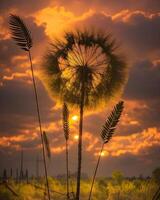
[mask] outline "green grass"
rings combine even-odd
[[[147,180],[142,180],[138,179],[130,180],[124,178],[124,179],[119,182],[114,179],[102,178],[100,178],[96,180],[93,191],[92,200],[151,200],[153,195],[157,189],[158,188],[158,184],[152,180],[151,179]],[[9,181],[9,183],[14,190],[19,196],[20,197],[16,197],[2,185],[0,187],[0,200],[44,200],[44,191],[40,189],[36,189],[32,184],[38,184],[40,187],[44,188],[44,180],[42,180],[38,182],[31,180],[33,181],[30,181],[31,184],[23,183],[17,184],[13,181]],[[49,179],[50,189],[61,193],[65,193],[66,189],[65,181],[63,179],[59,180],[58,179],[54,179],[50,177]],[[86,200],[87,200],[90,188],[91,180],[87,179],[86,180],[82,180],[81,199]],[[65,198],[66,197],[55,193],[52,193],[51,197],[54,197],[54,200],[64,200]],[[75,185],[76,185],[75,181],[73,181],[73,188],[75,191]]]

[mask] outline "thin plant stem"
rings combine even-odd
[[[71,199],[69,197],[70,192],[69,194],[69,172],[68,159],[68,154],[69,156],[68,151],[68,140],[66,140],[66,170],[67,178],[66,176],[67,180],[67,200]]]
[[[22,176],[24,175],[23,172],[23,149],[21,149],[21,155],[20,168],[20,181],[21,183],[24,177]]]
[[[80,198],[80,184],[81,174],[81,170],[82,154],[82,139],[83,123],[83,106],[81,106],[80,111],[80,119],[79,130],[79,134],[78,149],[78,164],[77,179],[77,189],[76,196],[76,200],[79,200]]]
[[[80,114],[79,129],[79,133],[78,148],[78,163],[77,178],[77,187],[76,196],[76,200],[79,200],[80,198],[80,186],[81,176],[81,172],[82,156],[82,143],[83,127],[83,119],[84,105],[85,89],[84,79],[83,81],[82,79],[82,88],[81,88],[82,90],[81,95],[80,110]],[[84,78],[84,69],[83,71],[83,80]]]
[[[12,187],[11,189],[11,185],[10,187],[6,181],[4,184],[5,186],[14,196],[19,197],[19,196],[13,189]]]
[[[35,97],[36,100],[37,114],[39,126],[39,128],[41,139],[42,149],[43,161],[44,165],[45,177],[46,181],[47,191],[48,200],[51,200],[50,196],[49,187],[48,179],[47,168],[46,162],[45,151],[43,136],[41,121],[40,114],[39,104],[38,100],[38,96],[36,84],[35,79],[33,67],[31,54],[29,50],[28,53],[30,62],[32,77],[33,84]]]
[[[93,177],[90,191],[88,200],[91,200],[91,197],[94,184],[97,172],[99,165],[101,157],[104,147],[104,144],[106,143],[103,143],[100,151],[97,163],[94,173]]]
[[[73,181],[70,176],[69,174],[71,187],[72,192],[71,192],[73,200],[74,199],[77,198],[75,196],[75,192],[73,186]]]

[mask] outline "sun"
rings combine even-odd
[[[104,157],[108,155],[109,154],[105,151],[102,151],[101,154],[102,157]]]
[[[77,115],[73,115],[72,118],[73,121],[77,121],[78,120],[78,116]]]
[[[74,135],[74,139],[77,140],[78,140],[79,136],[78,135]]]
[[[103,152],[98,152],[97,154],[97,152],[93,155],[98,156],[105,157],[109,156],[109,153],[105,150],[101,151]]]

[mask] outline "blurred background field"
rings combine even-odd
[[[159,177],[160,171],[158,167],[153,173],[151,177],[144,177],[141,175],[138,177],[132,177],[128,178],[124,177],[120,171],[116,171],[112,173],[112,177],[97,178],[94,186],[92,200],[151,200],[159,187]],[[38,179],[34,177],[26,179],[25,175],[22,180],[15,180],[11,177],[7,179],[7,183],[10,188],[18,195],[18,197],[11,192],[3,183],[3,179],[2,177],[0,188],[0,200],[46,200],[45,181],[42,177]],[[50,192],[52,199],[57,200],[66,200],[66,179],[64,175],[62,175],[55,178],[49,177]],[[81,199],[87,200],[90,188],[91,183],[91,179],[86,176],[83,177],[82,182],[81,195]],[[74,199],[75,188],[76,184],[76,180],[73,176],[70,179],[70,199]]]

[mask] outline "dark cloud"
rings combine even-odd
[[[160,43],[159,37],[160,33],[160,29],[159,25],[160,21],[160,17],[157,13],[157,15],[148,16],[141,12],[135,12],[127,13],[122,17],[123,16],[116,18],[118,19],[112,19],[111,16],[106,15],[102,13],[97,12],[83,21],[75,24],[76,27],[91,27],[104,30],[104,31],[113,33],[113,37],[115,37],[122,48],[124,48],[128,53],[127,55],[132,62],[132,59],[138,59],[142,58],[142,56],[148,57],[153,55],[158,51],[159,53]]]
[[[130,72],[129,80],[124,92],[124,97],[126,100],[135,101],[137,102],[137,108],[130,110],[128,106],[128,113],[132,119],[137,120],[138,120],[140,124],[140,128],[143,129],[147,127],[159,127],[159,123],[160,117],[158,113],[160,112],[160,108],[159,104],[160,98],[159,86],[160,80],[160,65],[158,61],[156,64],[148,60],[141,60],[134,64]],[[139,126],[138,124],[137,129]]]
[[[130,72],[130,76],[125,92],[125,96],[129,99],[134,99],[146,100],[146,101],[150,99],[151,100],[159,99],[160,97],[159,82],[160,84],[160,63],[159,63],[156,65],[154,65],[151,61],[147,60],[143,60],[136,63],[135,63]]]
[[[10,12],[15,9],[18,13],[25,14],[23,15],[27,14],[27,15],[35,12],[43,8],[48,5],[51,1],[49,0],[43,1],[45,0],[37,0],[39,1],[31,0],[26,1],[16,0],[11,0],[13,1],[7,0],[1,0],[0,5],[0,11],[6,13],[6,12]]]
[[[0,87],[0,103],[1,107],[0,120],[1,125],[0,128],[0,134],[3,135],[15,134],[22,131],[27,129],[31,130],[35,130],[35,128],[37,125],[37,114],[34,93],[32,84],[27,84],[23,81],[18,80],[18,81],[14,80],[16,81],[9,81],[5,82],[3,87]],[[40,82],[38,82],[38,86],[39,102],[41,114],[42,122],[44,123],[48,122],[53,119],[53,117],[50,113],[50,111],[51,107],[55,105],[54,104],[49,98]]]
[[[0,103],[2,107],[1,110],[1,114],[8,113],[24,115],[28,115],[33,116],[35,112],[35,101],[33,88],[32,84],[27,84],[24,82],[18,81],[14,80],[16,81],[7,81],[4,85],[4,86],[0,88]],[[38,84],[39,85],[38,89],[40,104],[45,106],[41,106],[42,108],[42,112],[48,111],[52,103],[51,102],[44,90],[43,86]]]
[[[35,117],[24,116],[26,117],[24,118],[23,116],[14,114],[16,115],[9,113],[11,114],[1,114],[0,117],[0,125],[1,123],[0,130],[0,136],[11,136],[19,134],[21,134],[26,130],[35,131],[36,125],[37,125],[37,121],[36,121]]]
[[[159,37],[160,33],[160,29],[159,25],[160,21],[160,17],[158,14],[151,17],[148,17],[141,13],[133,13],[128,17],[127,22],[122,22],[120,21],[116,23],[113,29],[113,31],[115,27],[115,32],[118,39],[118,35],[120,36],[122,43],[124,43],[131,47],[135,51],[135,55],[138,57],[145,56],[143,55],[147,56],[155,51],[159,51],[160,43]]]
[[[20,55],[24,55],[24,53],[16,46],[15,45],[10,39],[5,39],[7,40],[0,40],[0,50],[1,54],[0,54],[1,70],[3,66],[3,68],[13,68],[11,61],[14,56]]]
[[[139,1],[131,0],[100,0],[102,1],[97,0],[91,1],[93,0],[84,1],[86,0],[79,1],[81,0],[73,0],[69,1],[65,0],[55,1],[55,5],[57,5],[57,4],[75,12],[75,14],[80,13],[82,13],[88,10],[89,9],[101,10],[106,11],[109,13],[114,13],[122,11],[120,10],[128,9],[133,11],[136,10],[141,10],[149,12],[159,12],[160,8],[160,4],[159,0],[143,0]]]

